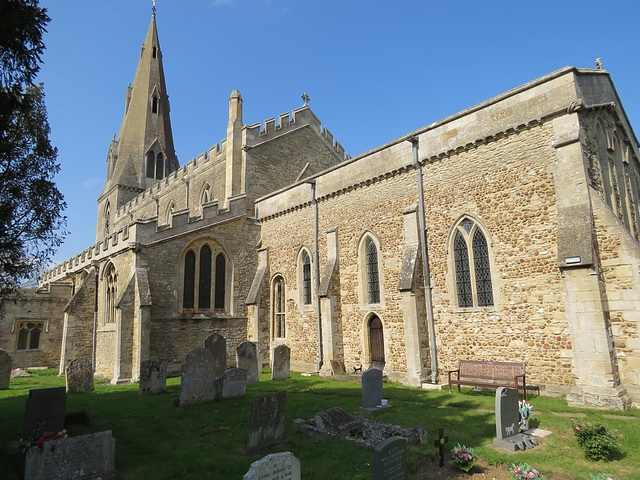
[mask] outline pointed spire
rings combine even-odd
[[[125,112],[117,139],[111,142],[108,155],[107,177],[103,191],[98,201],[101,205],[111,197],[111,212],[115,211],[131,199],[179,168],[174,147],[169,113],[170,109],[164,74],[161,50],[157,31],[155,10],[154,9],[146,37],[141,49],[139,61],[133,82],[127,89],[125,100]],[[98,238],[100,238],[100,218],[98,224]],[[120,194],[115,194],[116,190],[121,190]]]

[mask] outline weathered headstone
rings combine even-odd
[[[383,371],[373,368],[366,371],[362,374],[362,405],[360,409],[360,414],[368,414],[378,409],[382,408],[381,406],[383,394]]]
[[[240,368],[232,368],[225,371],[223,375],[215,381],[215,386],[216,396],[218,400],[223,400],[242,397],[246,394],[247,376],[247,370]]]
[[[26,440],[30,437],[41,422],[44,422],[46,431],[56,434],[64,429],[64,425],[66,412],[66,402],[67,400],[65,387],[53,387],[55,388],[37,389],[29,390],[29,396],[26,402],[22,439]]]
[[[8,353],[4,350],[0,348],[0,390],[8,389],[10,383],[12,368],[12,359]]]
[[[285,431],[286,391],[279,391],[260,395],[253,396],[251,407],[247,449],[247,453],[253,453],[258,451],[262,448],[283,440]]]
[[[407,439],[402,437],[391,437],[378,444],[374,449],[373,472],[373,480],[407,480]]]
[[[524,435],[518,433],[519,429],[518,427],[520,418],[518,404],[518,393],[515,389],[504,387],[499,387],[496,392],[495,397],[496,438],[494,438],[494,444],[499,447],[512,451],[525,448],[524,439]]]
[[[252,464],[248,472],[243,476],[243,480],[301,480],[300,467],[300,460],[295,457],[291,452],[282,452],[268,455]]]
[[[236,350],[237,366],[239,368],[245,369],[247,372],[247,383],[249,384],[254,383],[259,381],[259,374],[260,370],[257,345],[253,342],[245,341],[238,346]]]
[[[273,357],[272,376],[272,380],[285,379],[290,378],[290,348],[285,345],[278,345],[274,350]]]
[[[181,387],[179,401],[179,406],[183,406],[199,404],[210,402],[215,399],[215,383],[213,354],[207,348],[197,348],[189,352],[182,366]]]
[[[215,377],[218,378],[223,375],[224,372],[227,368],[227,360],[226,339],[221,335],[217,333],[214,333],[205,339],[203,346],[212,352],[214,359],[214,363]]]
[[[43,445],[42,449],[33,446],[26,454],[25,461],[25,479],[52,480],[79,479],[115,479],[115,440],[112,436],[111,430],[97,433],[47,441]]]
[[[140,395],[146,395],[158,393],[166,391],[167,365],[167,360],[156,357],[151,358],[141,362],[139,392]]]
[[[66,369],[66,387],[68,393],[77,393],[94,390],[94,378],[92,365],[87,359],[79,358],[70,362]]]

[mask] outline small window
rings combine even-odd
[[[311,263],[309,254],[306,252],[304,252],[303,259],[303,303],[306,305],[310,305],[312,302],[312,295],[311,272]]]
[[[285,338],[286,333],[285,326],[285,309],[286,305],[285,298],[285,287],[284,280],[280,275],[274,280],[273,287],[273,334],[274,338]]]
[[[152,113],[157,114],[158,112],[158,98],[154,96],[152,100]]]
[[[147,154],[147,165],[146,174],[147,178],[154,178],[155,174],[155,155],[153,151],[149,151]]]
[[[39,350],[41,347],[41,340],[43,328],[43,322],[23,321],[25,322],[18,322],[17,327],[17,345],[16,350],[20,351],[31,350]]]
[[[153,46],[152,51],[152,58],[157,58],[157,47],[155,46]]]

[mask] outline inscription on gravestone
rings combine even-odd
[[[247,448],[247,452],[255,452],[266,446],[276,443],[284,439],[284,425],[286,409],[286,391],[280,391],[261,395],[257,395],[253,397],[251,407]]]
[[[402,437],[390,437],[376,446],[374,450],[373,475],[373,480],[407,480],[407,463],[406,459],[407,451],[407,439]]]
[[[0,348],[0,390],[8,389],[10,384],[12,365],[12,359],[6,351]]]
[[[55,434],[64,429],[64,424],[66,412],[66,402],[67,400],[65,387],[53,387],[55,388],[37,389],[30,390],[26,404],[22,438],[26,440],[30,437],[40,422],[44,421],[46,425],[46,430]]]
[[[214,400],[215,396],[215,381],[213,365],[213,356],[209,350],[204,348],[197,348],[188,353],[182,368],[182,372],[179,405],[182,406],[198,404],[209,402]]]
[[[499,387],[496,392],[495,401],[496,429],[496,434],[497,438],[502,439],[518,434],[519,419],[518,396],[517,390],[504,387]]]
[[[93,368],[88,359],[80,358],[70,362],[66,369],[66,377],[67,393],[77,393],[94,390],[94,385]]]
[[[167,360],[156,357],[152,358],[141,362],[139,392],[140,395],[146,395],[164,392],[166,389],[167,365]]]
[[[221,377],[227,368],[227,354],[226,339],[221,335],[217,333],[214,333],[205,339],[203,346],[212,352],[214,359],[214,364],[215,378]]]
[[[290,451],[268,455],[252,464],[248,472],[243,476],[243,480],[301,480],[300,467],[300,460],[295,457]]]

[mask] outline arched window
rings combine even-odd
[[[303,305],[311,305],[312,301],[312,294],[311,271],[311,261],[309,255],[307,251],[303,252],[302,267],[302,275],[303,297]]]
[[[211,195],[211,188],[209,184],[207,183],[204,187],[201,194],[200,199],[200,205],[202,205],[208,203],[212,200]]]
[[[157,114],[158,112],[158,99],[155,95],[152,100],[152,113]]]
[[[107,202],[105,209],[105,228],[104,235],[105,237],[109,236],[110,230],[110,202]]]
[[[228,264],[226,255],[220,251],[220,247],[214,242],[198,242],[188,250],[184,258],[184,274],[182,300],[182,309],[193,309],[205,311],[220,310],[229,311],[229,302],[227,297],[230,293],[227,283],[229,277],[227,269]]]
[[[117,290],[117,273],[112,263],[108,265],[105,275],[106,284],[105,307],[104,324],[115,323],[116,320],[115,309]]]
[[[378,264],[378,255],[377,248],[373,240],[369,239],[366,245],[366,263],[367,283],[368,299],[369,303],[380,303],[380,290]]]
[[[215,296],[214,305],[215,309],[225,309],[226,283],[226,260],[223,254],[219,253],[216,257],[215,274]]]
[[[285,310],[286,306],[285,293],[285,284],[282,276],[277,276],[273,282],[272,300],[273,310],[273,329],[272,338],[285,338],[286,333]]]
[[[185,256],[184,267],[183,297],[183,308],[190,309],[194,308],[195,303],[195,270],[196,258],[193,250],[189,250]]]
[[[455,288],[458,307],[462,308],[494,306],[490,258],[488,245],[485,235],[475,221],[465,217],[454,229],[452,250],[453,254],[453,264],[455,271]]]
[[[170,169],[169,165],[165,166],[164,156],[161,152],[156,154],[154,151],[150,151],[147,153],[146,174],[147,178],[159,180],[163,179],[165,176],[165,170]]]
[[[158,47],[154,46],[152,48],[152,58],[157,58],[157,48]]]
[[[18,334],[16,350],[36,350],[40,349],[40,341],[43,328],[43,322],[39,321],[25,321],[21,322],[18,322]]]
[[[164,178],[164,158],[162,153],[158,153],[156,159],[156,173],[155,177],[156,179],[160,179]]]

